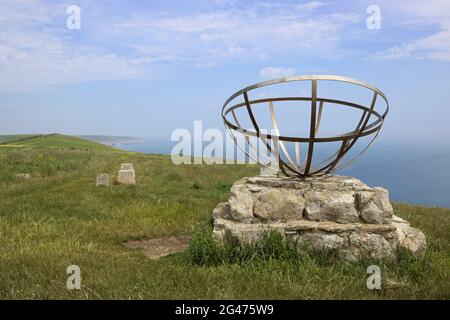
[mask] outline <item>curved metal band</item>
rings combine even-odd
[[[373,115],[378,119],[365,127],[366,131],[360,132],[360,136],[364,136],[373,133],[378,129],[378,125],[382,125],[383,116],[374,110],[370,110],[370,108],[340,100],[328,99],[316,99],[319,101],[330,102],[349,106],[357,108],[367,112],[371,115]],[[330,142],[341,141],[345,139],[355,138],[358,133],[357,131],[353,131],[332,137],[316,137],[312,140],[319,143],[324,142]],[[299,142],[310,142],[310,137],[296,137],[267,134],[268,139],[276,138],[280,141]],[[232,123],[224,116],[223,121],[226,126],[234,130],[241,130],[244,134],[257,137],[258,135],[256,132],[246,129]],[[276,101],[285,101],[281,97],[276,99],[265,99],[248,101],[252,104],[256,101],[256,103]],[[225,115],[245,105],[241,103],[230,108],[225,111]],[[310,101],[310,98],[300,97],[294,100]]]
[[[282,78],[266,81],[249,86],[236,92],[226,100],[222,108],[222,117],[227,130],[238,144],[231,131],[238,130],[246,137],[247,144],[250,136],[258,137],[265,143],[269,151],[273,152],[267,140],[276,140],[291,166],[281,159],[281,154],[277,154],[281,171],[288,176],[297,176],[302,178],[313,175],[321,175],[331,173],[347,166],[360,157],[373,144],[379,133],[389,110],[389,106],[386,96],[377,88],[365,82],[345,77],[325,75],[307,75]],[[274,114],[273,105],[274,101],[311,101],[310,137],[281,136]],[[316,137],[320,124],[324,103],[346,106],[362,110],[362,114],[359,122],[354,130],[346,133],[330,137]],[[373,91],[373,97],[370,107],[363,106],[355,103],[341,100],[317,97],[317,87],[319,80],[345,82],[364,87]],[[248,96],[249,91],[266,86],[293,81],[311,81],[311,97],[282,97],[250,100]],[[270,110],[276,135],[262,134],[253,113],[252,107],[269,101]],[[339,151],[319,164],[328,163],[318,168],[318,164],[312,165],[314,143],[333,142],[338,142],[342,142]],[[367,147],[352,159],[341,165],[337,166],[347,153],[360,137],[368,136],[374,133],[374,136]],[[242,128],[234,111],[245,106],[255,131]],[[299,143],[308,143],[308,150],[303,169],[300,162]],[[295,152],[297,163],[293,162],[283,142],[295,142]],[[381,97],[385,101],[386,109],[382,114],[374,110],[377,97]],[[230,101],[243,94],[244,102],[229,106]],[[236,124],[231,123],[226,117],[231,112]],[[319,114],[317,115],[316,104],[319,103]],[[373,115],[375,119],[372,123],[368,122]],[[242,150],[249,156],[249,152]]]
[[[267,102],[284,101],[311,101],[311,97],[284,97],[280,98],[270,98],[251,100],[249,101],[250,105],[255,105]],[[325,102],[333,104],[338,104],[353,107],[365,111],[369,111],[369,108],[358,104],[345,101],[341,100],[324,98],[317,98],[317,101],[323,103]],[[246,103],[239,103],[230,107],[225,110],[222,117],[224,122],[229,124],[233,126],[226,118],[227,114],[239,108],[246,106]],[[383,118],[385,118],[387,111],[386,111],[381,115],[373,109],[371,114],[375,115],[378,119],[373,123],[365,126],[370,128],[381,122]],[[235,124],[242,129],[238,123]],[[291,139],[287,140],[291,142]],[[321,142],[320,140],[316,142]]]
[[[222,108],[222,116],[225,108],[228,104],[230,102],[238,96],[246,92],[259,88],[271,85],[280,83],[297,81],[314,80],[323,80],[343,82],[350,83],[364,87],[369,89],[375,92],[383,98],[386,103],[387,107],[385,114],[387,114],[389,109],[389,105],[386,97],[382,91],[377,88],[366,82],[354,79],[348,77],[331,75],[306,75],[302,76],[294,76],[275,79],[262,82],[251,85],[244,88],[236,92],[226,100]]]

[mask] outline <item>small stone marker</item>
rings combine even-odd
[[[101,173],[97,175],[96,180],[96,187],[103,186],[109,187],[109,175],[105,173]]]
[[[134,185],[136,184],[135,175],[135,171],[132,163],[122,163],[121,166],[120,170],[118,172],[117,179],[117,183],[127,185]]]
[[[20,178],[26,180],[31,179],[31,174],[27,173],[22,173],[20,174],[19,174],[14,175],[18,178]]]

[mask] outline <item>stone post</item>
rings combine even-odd
[[[96,187],[102,186],[109,187],[109,175],[105,173],[101,173],[97,175],[96,180]]]

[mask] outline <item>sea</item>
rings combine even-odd
[[[443,207],[450,208],[450,148],[416,146],[406,146],[399,144],[376,143],[363,157],[348,167],[336,173],[340,175],[354,176],[371,186],[380,186],[389,190],[391,201],[428,206]],[[176,142],[166,141],[141,141],[136,143],[115,145],[116,147],[131,151],[146,153],[169,154]]]

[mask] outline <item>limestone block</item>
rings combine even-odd
[[[381,188],[374,188],[374,192],[362,192],[357,194],[357,198],[358,206],[361,212],[361,217],[365,222],[370,223],[378,224],[383,223],[390,223],[391,221],[393,210],[392,206],[389,201],[388,190]]]
[[[247,244],[253,244],[261,240],[264,234],[274,230],[283,233],[283,224],[277,223],[269,223],[265,224],[259,223],[244,223],[236,222],[224,219],[219,218],[214,221],[213,237],[218,240],[222,242],[227,242],[232,243],[241,242]]]
[[[213,212],[212,216],[214,220],[219,218],[224,219],[231,219],[230,208],[229,202],[221,202],[223,203],[219,203],[213,210]]]
[[[255,202],[253,213],[256,217],[271,221],[279,221],[298,220],[302,219],[305,202],[304,198],[300,195],[295,193],[296,190],[280,188],[278,189],[270,189],[264,192],[262,192]]]
[[[365,257],[370,257],[376,259],[384,259],[391,260],[395,258],[396,254],[396,247],[391,245],[388,239],[387,239],[382,235],[373,233],[361,232],[354,232],[349,235],[350,248],[351,246],[352,250],[346,252],[350,255],[348,260],[358,260]]]
[[[325,220],[336,221],[342,223],[350,223],[359,221],[359,216],[355,206],[354,196],[353,192],[345,192],[322,190],[312,190],[305,193],[306,205],[305,216],[311,220]]]
[[[396,228],[396,232],[400,248],[405,250],[411,253],[414,257],[421,258],[424,256],[427,248],[427,245],[425,235],[419,229],[411,227],[408,222],[396,216],[393,216],[393,224]]]
[[[230,214],[233,220],[240,221],[244,221],[249,222],[253,220],[253,209],[254,201],[252,192],[247,188],[247,186],[237,181],[232,187],[230,193],[229,201],[230,207]]]
[[[341,249],[345,246],[345,242],[344,238],[336,234],[320,233],[306,233],[296,238],[297,244],[301,247],[306,247],[310,249],[316,250],[333,249]]]

